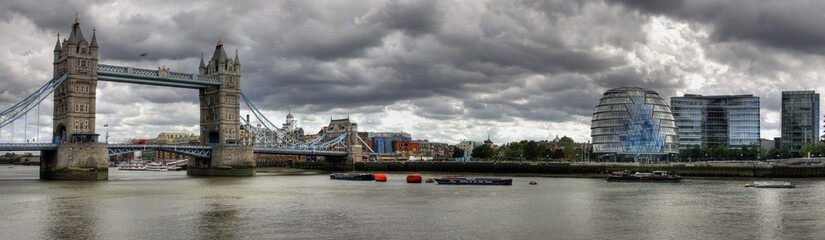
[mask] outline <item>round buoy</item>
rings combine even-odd
[[[750,187],[750,184],[745,184],[745,187]]]
[[[384,174],[376,174],[375,177],[375,181],[382,182],[386,182],[387,180],[387,176]]]
[[[434,183],[435,182],[434,179],[430,178],[431,179],[426,179],[425,182],[428,183]]]
[[[421,183],[422,181],[422,177],[419,175],[408,175],[406,179],[407,181],[407,183]]]
[[[530,181],[529,184],[531,185],[535,185],[538,183],[535,181]]]

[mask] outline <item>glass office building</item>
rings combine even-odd
[[[782,91],[781,114],[781,129],[782,147],[788,147],[791,152],[798,152],[804,143],[819,143],[819,94],[814,91]]]
[[[594,112],[591,127],[591,134],[594,154],[598,155],[600,161],[662,162],[670,160],[678,151],[679,143],[674,118],[668,105],[656,92],[647,89],[632,87],[611,89],[605,92]]]
[[[753,143],[759,143],[760,135],[760,98],[752,95],[733,95],[707,96],[687,94],[682,97],[671,97],[671,106],[678,130],[680,149],[685,149],[690,145],[694,145],[713,148],[718,145],[724,145],[730,148],[736,148]]]

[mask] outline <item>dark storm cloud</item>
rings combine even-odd
[[[72,23],[76,12],[80,19],[89,19],[90,17],[86,15],[86,10],[91,6],[108,3],[112,0],[93,0],[89,1],[81,0],[46,0],[44,1],[4,1],[0,2],[0,10],[3,14],[0,17],[3,21],[8,21],[14,14],[18,14],[29,17],[38,27],[49,32],[56,32],[69,33],[65,26]]]
[[[259,108],[271,111],[295,110],[302,114],[375,114],[363,120],[370,123],[382,123],[377,117],[387,112],[407,112],[428,120],[449,120],[472,127],[469,121],[480,120],[488,124],[527,120],[539,122],[567,122],[590,117],[594,106],[606,89],[636,85],[654,90],[667,99],[689,87],[691,75],[703,75],[714,89],[728,90],[729,82],[741,81],[721,74],[708,76],[708,72],[745,72],[735,77],[760,79],[759,92],[771,91],[778,86],[792,85],[792,80],[778,80],[773,84],[763,79],[788,79],[788,69],[799,69],[798,64],[784,60],[788,50],[820,53],[825,40],[820,2],[804,5],[779,2],[675,1],[553,1],[534,0],[477,2],[473,1],[246,1],[235,3],[200,1],[173,1],[152,0],[143,2],[100,1],[88,3],[76,1],[47,3],[61,8],[45,8],[40,4],[21,1],[0,3],[0,19],[7,21],[21,15],[34,23],[36,33],[69,32],[75,10],[79,12],[85,39],[91,40],[93,26],[97,28],[101,63],[152,68],[169,63],[171,57],[183,58],[174,71],[196,73],[201,51],[209,60],[219,35],[230,58],[238,47],[242,69],[242,89]],[[657,14],[685,22],[695,28],[709,27],[711,44],[696,47],[697,51],[651,47],[648,43]],[[164,106],[178,103],[197,104],[197,94],[193,90],[110,84],[101,96],[119,106],[144,103]],[[37,86],[18,79],[22,73],[14,77],[0,76],[7,89],[0,92],[0,103],[21,98],[20,93]],[[728,65],[730,70],[707,69],[705,57]],[[700,46],[705,39],[682,38],[673,30],[674,41],[693,41]],[[175,124],[173,118],[151,119],[153,125]],[[135,113],[101,108],[107,115]],[[799,61],[819,63],[816,56],[806,56]],[[7,65],[0,65],[2,72],[15,70]],[[127,117],[124,125],[140,123]],[[776,94],[761,94],[766,98],[777,98]],[[189,121],[197,123],[197,113]],[[107,13],[92,16],[94,11]]]
[[[802,52],[816,52],[820,54],[825,53],[825,24],[825,17],[822,13],[825,2],[821,1],[754,1],[740,0],[708,1],[695,1],[686,0],[664,1],[624,0],[620,1],[629,7],[646,13],[666,15],[690,21],[708,24],[713,27],[712,39],[717,42],[734,41],[751,41],[762,45]]]

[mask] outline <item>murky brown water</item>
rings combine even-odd
[[[681,183],[609,183],[601,179],[552,178],[514,178],[514,186],[450,186],[430,184],[406,184],[404,174],[389,174],[389,182],[331,181],[327,175],[262,176],[247,178],[198,178],[186,176],[185,172],[127,172],[110,169],[110,180],[94,182],[37,181],[37,167],[1,167],[0,171],[0,235],[2,239],[325,239],[333,238],[352,239],[594,239],[621,238],[686,239],[815,239],[825,237],[825,181],[796,181],[796,189],[750,189],[742,186],[749,181],[686,180]],[[530,180],[537,180],[539,185],[527,185]]]

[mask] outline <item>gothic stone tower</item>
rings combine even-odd
[[[53,78],[57,79],[68,73],[68,78],[54,91],[53,142],[70,142],[75,134],[95,134],[95,108],[97,77],[96,71],[98,62],[98,46],[95,32],[93,35],[91,43],[87,42],[81,31],[79,22],[76,17],[69,39],[63,41],[62,46],[58,40],[54,50],[54,67]]]
[[[56,80],[68,73],[68,77],[54,91],[53,142],[59,143],[56,150],[42,151],[41,155],[40,178],[56,180],[103,180],[108,179],[108,148],[107,144],[97,143],[97,136],[95,131],[96,88],[97,82],[98,46],[95,32],[92,38],[91,43],[87,42],[81,31],[78,19],[76,17],[68,40],[64,40],[61,45],[59,37],[54,50],[54,67],[53,76]]]
[[[201,89],[199,95],[201,106],[201,113],[200,120],[202,133],[200,143],[204,145],[212,145],[211,158],[199,158],[188,164],[187,174],[197,176],[254,176],[256,172],[256,165],[252,146],[239,145],[240,118],[240,95],[241,67],[238,56],[237,49],[234,61],[227,57],[219,37],[214,53],[208,64],[204,64],[202,55],[199,71],[199,75],[217,76],[221,82],[221,86],[211,86],[206,89]]]
[[[240,72],[241,66],[238,58],[237,49],[234,61],[227,57],[220,38],[210,61],[205,66],[202,55],[199,71],[201,75],[216,76],[220,78],[221,86],[210,86],[209,88],[200,90],[199,94],[201,110],[200,120],[202,131],[200,142],[204,145],[225,144],[231,144],[238,143],[239,136],[240,98],[240,86],[241,76]]]

